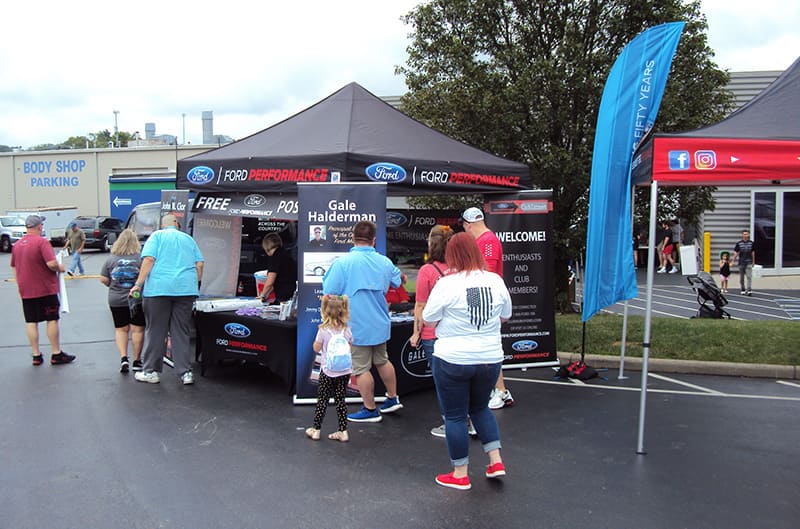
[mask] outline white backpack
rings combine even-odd
[[[328,370],[338,372],[352,370],[352,361],[350,344],[344,334],[344,330],[337,334],[333,334],[327,345],[325,356],[326,366]]]

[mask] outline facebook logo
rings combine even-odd
[[[690,157],[689,152],[681,150],[682,151],[669,151],[668,155],[669,163],[669,170],[686,170],[690,169],[689,161]]]

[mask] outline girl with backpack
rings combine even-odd
[[[347,385],[352,371],[352,364],[350,348],[353,338],[348,323],[350,316],[348,296],[326,294],[321,297],[321,322],[313,346],[314,353],[321,353],[320,369],[317,402],[312,427],[306,429],[305,433],[311,440],[319,440],[321,427],[331,396],[335,401],[338,423],[338,430],[328,435],[329,439],[344,442],[349,440],[347,429],[347,410],[345,401]]]

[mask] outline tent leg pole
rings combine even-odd
[[[627,339],[627,329],[629,309],[629,300],[626,300],[624,306],[623,319],[622,338],[618,379],[622,380],[629,378],[624,375],[624,368]],[[636,194],[635,187],[631,186],[631,226],[634,226],[635,210],[635,202]],[[634,252],[638,252],[638,243],[634,247]],[[634,242],[636,233],[633,234]]]
[[[582,324],[582,330],[581,351],[581,358],[580,360],[582,364],[584,363],[585,355],[585,346],[586,328],[586,324],[585,320]]]
[[[644,447],[644,439],[647,391],[648,367],[651,333],[653,283],[655,272],[655,248],[658,184],[654,180],[651,185],[650,218],[649,232],[646,301],[642,362],[639,423],[638,429],[637,454],[646,454]]]
[[[629,304],[627,299],[624,304],[623,320],[622,335],[622,340],[620,358],[620,362],[618,378],[621,380],[629,378],[624,375],[624,367],[626,347],[627,334],[628,314]]]

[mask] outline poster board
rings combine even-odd
[[[363,220],[373,221],[377,227],[376,251],[385,255],[386,247],[386,184],[376,183],[356,183],[344,184],[322,183],[301,183],[297,185],[299,202],[297,254],[298,268],[297,342],[296,391],[294,403],[299,404],[316,402],[317,389],[316,382],[319,371],[319,364],[312,347],[321,320],[319,311],[323,277],[332,262],[343,255],[347,254],[352,246],[352,230],[356,223]],[[352,376],[347,392],[349,397],[358,397],[358,391]],[[315,228],[319,228],[319,237]]]
[[[513,194],[494,196],[484,204],[486,224],[500,239],[503,250],[503,276],[511,296],[513,308],[512,317],[501,328],[504,355],[503,369],[554,365],[558,365],[554,304],[553,215],[552,191],[526,191]]]

